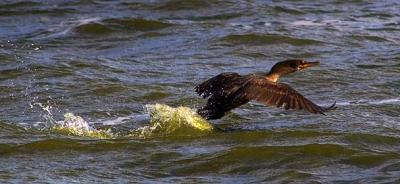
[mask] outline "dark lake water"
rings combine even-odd
[[[400,181],[400,3],[394,0],[380,1],[355,0],[305,1],[150,0],[135,1],[121,0],[112,1],[100,0],[16,0],[1,0],[0,5],[0,183],[396,183]],[[294,58],[322,61],[320,66],[290,75],[282,80],[316,103],[325,106],[337,100],[338,108],[325,116],[293,111],[288,111],[255,103],[246,104],[219,120],[207,122],[199,118],[190,110],[202,106],[206,101],[195,95],[194,86],[218,73],[230,71],[243,74],[267,72],[275,62]]]

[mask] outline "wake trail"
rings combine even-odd
[[[400,98],[392,98],[393,99],[374,100],[376,101],[366,100],[356,100],[352,101],[338,102],[335,104],[338,106],[353,106],[370,105],[375,105],[392,104],[400,104]],[[324,104],[320,104],[323,106],[329,106],[332,104],[327,104],[328,103]]]

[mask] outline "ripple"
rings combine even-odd
[[[255,170],[265,168],[284,168],[288,167],[293,169],[307,163],[309,167],[318,167],[323,165],[323,162],[329,162],[329,158],[339,158],[352,155],[353,154],[358,153],[358,151],[347,148],[341,145],[331,144],[309,144],[305,145],[277,146],[257,146],[253,147],[249,146],[242,147],[238,146],[214,155],[208,155],[207,159],[197,160],[190,160],[197,164],[187,165],[175,170],[174,173],[180,175],[185,175],[189,173],[197,173],[197,174],[210,172],[246,174]],[[186,161],[183,161],[179,164],[185,165]]]
[[[231,19],[239,17],[243,15],[242,13],[225,13],[221,14],[211,15],[206,16],[202,16],[198,17],[190,18],[192,20],[224,20]]]
[[[375,69],[387,67],[388,66],[383,65],[369,64],[360,64],[358,65],[354,65],[357,67],[363,69]]]
[[[23,69],[8,69],[6,70],[0,70],[0,81],[3,80],[11,79],[15,79],[25,74],[25,73]]]
[[[63,139],[59,138],[57,139],[46,139],[18,145],[0,144],[0,154],[5,154],[9,155],[22,154],[41,153],[73,151],[89,151],[93,152],[98,151],[109,151],[131,147],[139,148],[143,144],[139,142],[129,141],[111,141],[107,140],[101,141],[98,140],[94,142],[90,140],[85,140]]]
[[[395,159],[398,159],[399,157],[397,154],[393,153],[382,153],[380,154],[363,154],[351,156],[350,158],[344,160],[343,163],[354,165],[361,168],[370,168],[378,166],[383,164],[387,161]]]
[[[272,182],[273,181],[279,181],[283,183],[289,183],[294,180],[303,180],[314,181],[317,183],[316,177],[309,173],[303,171],[295,170],[288,170],[288,171],[281,173],[278,174],[274,176],[268,178],[264,181]]]
[[[286,7],[287,6],[275,6],[274,9],[274,11],[279,12],[286,13],[290,14],[297,15],[305,14],[306,13],[298,9]]]
[[[11,3],[8,4],[0,5],[0,9],[9,9],[14,8],[31,7],[40,6],[41,4],[41,3],[29,1],[23,1],[19,2]]]
[[[379,36],[366,35],[362,36],[364,35],[353,35],[348,37],[351,39],[352,39],[360,41],[366,41],[381,42],[385,42],[390,41],[384,38]]]
[[[169,93],[167,93],[159,91],[155,91],[155,92],[146,93],[146,94],[141,97],[141,98],[145,99],[149,101],[155,101],[163,99],[168,97],[172,95]]]
[[[110,19],[104,20],[104,22],[112,27],[121,29],[126,30],[148,31],[156,30],[165,28],[170,26],[173,24],[163,22],[161,21],[154,20],[140,19],[120,18],[118,19]]]
[[[105,85],[96,85],[92,86],[92,87],[91,91],[93,95],[100,96],[108,96],[113,94],[122,92],[127,90],[128,89],[124,86],[119,84],[109,84]]]
[[[250,45],[262,45],[283,44],[289,44],[294,46],[298,46],[317,45],[323,43],[323,42],[316,40],[312,39],[308,39],[298,38],[280,35],[269,35],[249,34],[246,34],[242,35],[229,35],[222,38],[218,41],[225,42],[226,42],[237,45],[237,44]]]
[[[171,0],[169,1],[168,1],[162,5],[159,6],[155,9],[160,10],[176,11],[183,10],[192,10],[202,8],[206,8],[210,6],[210,5],[207,1],[201,0]]]
[[[32,64],[26,67],[30,71],[34,71],[36,74],[36,79],[47,79],[51,78],[64,77],[68,76],[73,75],[75,71],[71,68],[67,66],[61,65],[50,65],[36,64]]]
[[[0,120],[0,136],[4,134],[4,133],[8,134],[9,133],[26,133],[27,131],[23,128],[22,127],[11,124],[5,123]]]
[[[7,9],[7,10],[0,11],[0,16],[12,16],[29,15],[46,15],[61,16],[67,14],[77,13],[75,9],[65,8],[50,8],[48,9],[31,9],[23,11],[19,10],[11,10]]]
[[[373,147],[383,146],[384,145],[392,147],[399,147],[400,149],[400,138],[396,137],[385,136],[381,135],[365,134],[358,134],[352,133],[354,134],[349,134],[345,135],[344,139],[350,143],[353,144],[366,145],[370,145]]]

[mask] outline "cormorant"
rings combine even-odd
[[[277,82],[281,76],[282,76],[314,66],[319,65],[319,62],[309,62],[302,60],[292,59],[276,63],[271,69],[269,73],[265,76],[253,74],[241,76],[237,73],[230,72],[222,73],[206,81],[195,87],[195,90],[198,95],[208,99],[207,104],[203,107],[197,110],[198,114],[207,119],[218,119],[224,116],[225,113],[252,100],[260,102],[264,104],[280,107],[287,109],[305,110],[314,113],[324,114],[324,112],[335,108],[335,103],[329,107],[322,107],[317,105],[286,84]]]

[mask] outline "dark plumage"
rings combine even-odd
[[[308,62],[301,60],[287,60],[275,64],[267,75],[263,76],[254,74],[242,76],[236,73],[222,73],[202,83],[195,88],[197,94],[204,98],[208,98],[207,104],[196,112],[206,119],[218,119],[224,116],[225,113],[250,101],[253,100],[269,105],[280,107],[287,109],[305,110],[314,113],[325,114],[323,113],[334,108],[335,108],[335,103],[329,107],[322,107],[315,104],[306,98],[294,89],[287,85],[282,83],[278,83],[279,78],[284,75],[298,71],[309,67],[318,65],[320,62]]]

